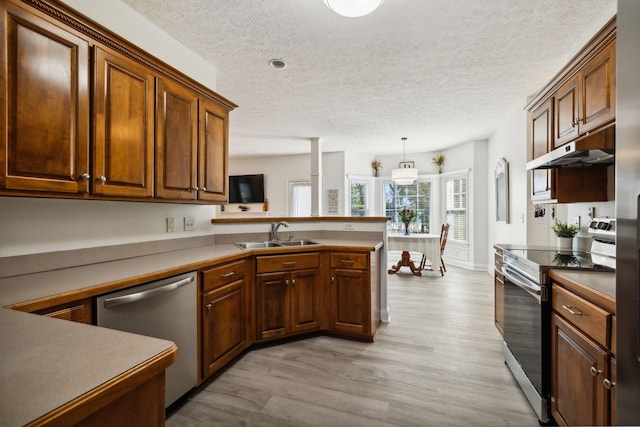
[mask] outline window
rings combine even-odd
[[[311,181],[289,181],[289,215],[297,217],[304,216],[311,216]]]
[[[350,180],[350,186],[351,190],[350,195],[350,216],[367,216],[369,211],[369,192],[370,186],[368,182],[355,180]]]
[[[448,238],[452,240],[467,241],[467,219],[468,215],[467,208],[467,176],[458,176],[447,179],[445,187],[446,222],[450,224]]]
[[[410,227],[415,232],[430,233],[431,191],[431,181],[427,180],[418,180],[414,184],[406,185],[397,185],[392,181],[386,181],[383,183],[384,203],[384,215],[392,218],[389,224],[390,231],[398,231],[402,230],[402,224],[399,217],[399,211],[405,207],[409,207],[415,210],[417,215],[415,220]]]

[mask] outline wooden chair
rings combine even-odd
[[[440,258],[441,262],[440,269],[441,275],[444,276],[444,272],[446,272],[446,266],[442,257],[444,250],[445,249],[447,240],[449,228],[449,224],[447,223],[448,224],[443,224],[441,228],[440,243]]]

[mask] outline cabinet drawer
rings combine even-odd
[[[610,338],[609,330],[611,313],[604,310],[576,295],[554,284],[552,288],[552,305],[554,310],[567,320],[604,347],[608,347]]]
[[[342,253],[335,253],[331,255],[331,268],[336,269],[350,269],[367,270],[369,266],[368,254]]]
[[[202,276],[203,290],[206,291],[218,288],[222,286],[241,279],[244,278],[245,272],[245,260],[241,260],[239,261],[225,264],[203,271]]]
[[[316,251],[315,253],[294,254],[267,256],[258,256],[256,269],[257,273],[288,271],[304,269],[317,268],[319,265],[319,255]]]

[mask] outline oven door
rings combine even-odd
[[[535,283],[521,273],[513,265],[503,265],[504,281],[504,326],[505,358],[506,362],[541,422],[549,421],[548,410],[548,398],[549,382],[548,333],[549,327],[548,323],[549,309],[546,286]]]

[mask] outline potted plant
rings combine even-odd
[[[408,207],[404,207],[399,213],[400,220],[404,223],[405,229],[404,234],[406,235],[410,234],[409,231],[409,224],[414,220],[416,216],[416,212],[410,208]]]
[[[374,176],[377,177],[379,176],[379,169],[382,168],[382,165],[380,161],[378,160],[373,160],[371,164],[372,168],[374,171]]]
[[[442,174],[442,169],[444,162],[444,158],[443,154],[438,154],[438,155],[432,158],[432,163],[437,166],[439,175],[441,172]]]
[[[574,224],[568,224],[562,221],[556,221],[552,227],[551,226],[552,230],[557,237],[558,247],[561,250],[572,250],[572,243],[573,239],[579,230],[578,226]]]

